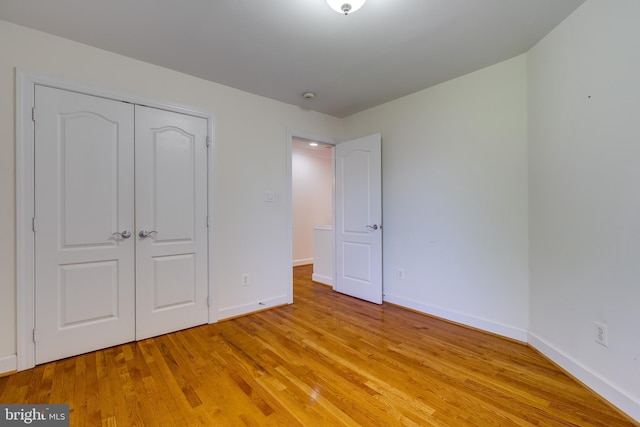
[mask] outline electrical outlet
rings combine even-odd
[[[405,273],[403,268],[398,268],[397,271],[397,276],[398,280],[403,280],[405,276]]]
[[[245,273],[245,274],[242,275],[242,286],[248,286],[250,282],[249,281],[249,275]]]
[[[595,339],[596,343],[600,344],[606,347],[608,347],[608,333],[607,326],[604,324],[599,322],[595,322]]]

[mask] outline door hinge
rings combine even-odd
[[[36,111],[35,107],[32,107],[32,121],[36,122],[34,121],[36,120],[35,117],[35,111]]]
[[[32,217],[32,229],[34,233],[36,230],[36,218],[34,217]]]
[[[206,219],[206,225],[208,229],[209,226],[209,217],[207,214]]]
[[[37,330],[35,329],[33,329],[33,335],[32,333],[33,342],[36,343],[37,343]]]
[[[211,298],[209,295],[207,298],[207,307],[210,307],[211,305]]]
[[[210,147],[211,143],[211,140],[209,136],[207,136],[206,139],[206,146],[207,148]]]

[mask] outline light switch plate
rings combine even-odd
[[[271,191],[265,191],[265,195],[264,198],[265,202],[275,202],[275,192]]]

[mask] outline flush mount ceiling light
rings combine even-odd
[[[345,15],[352,13],[360,9],[364,4],[367,0],[327,0],[327,2],[332,9],[339,13],[343,13]]]

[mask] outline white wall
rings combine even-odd
[[[636,0],[589,0],[529,52],[529,137],[531,261],[531,342],[587,384],[640,421],[640,246],[640,2]],[[608,324],[609,348],[595,344],[594,320]]]
[[[261,97],[15,25],[0,20],[0,201],[0,345],[0,372],[7,370],[16,351],[15,196],[15,67],[98,87],[207,110],[215,114],[215,153],[217,160],[214,170],[216,209],[212,216],[215,236],[212,271],[217,291],[216,303],[224,316],[257,310],[260,302],[284,301],[291,278],[286,206],[287,176],[287,128],[332,138],[341,138],[342,120],[308,111]],[[276,192],[276,203],[264,203],[264,190]],[[242,273],[249,273],[251,284],[247,287],[241,287]]]
[[[292,215],[293,237],[293,265],[301,265],[313,262],[314,255],[313,245],[314,227],[320,225],[333,225],[333,173],[331,151],[324,148],[310,149],[301,149],[294,146],[292,153]]]
[[[345,121],[345,137],[352,138],[382,132],[383,162],[384,288],[385,300],[524,341],[528,327],[528,240],[526,59],[524,55],[349,117]],[[398,268],[404,269],[405,279],[399,280],[396,274]]]

